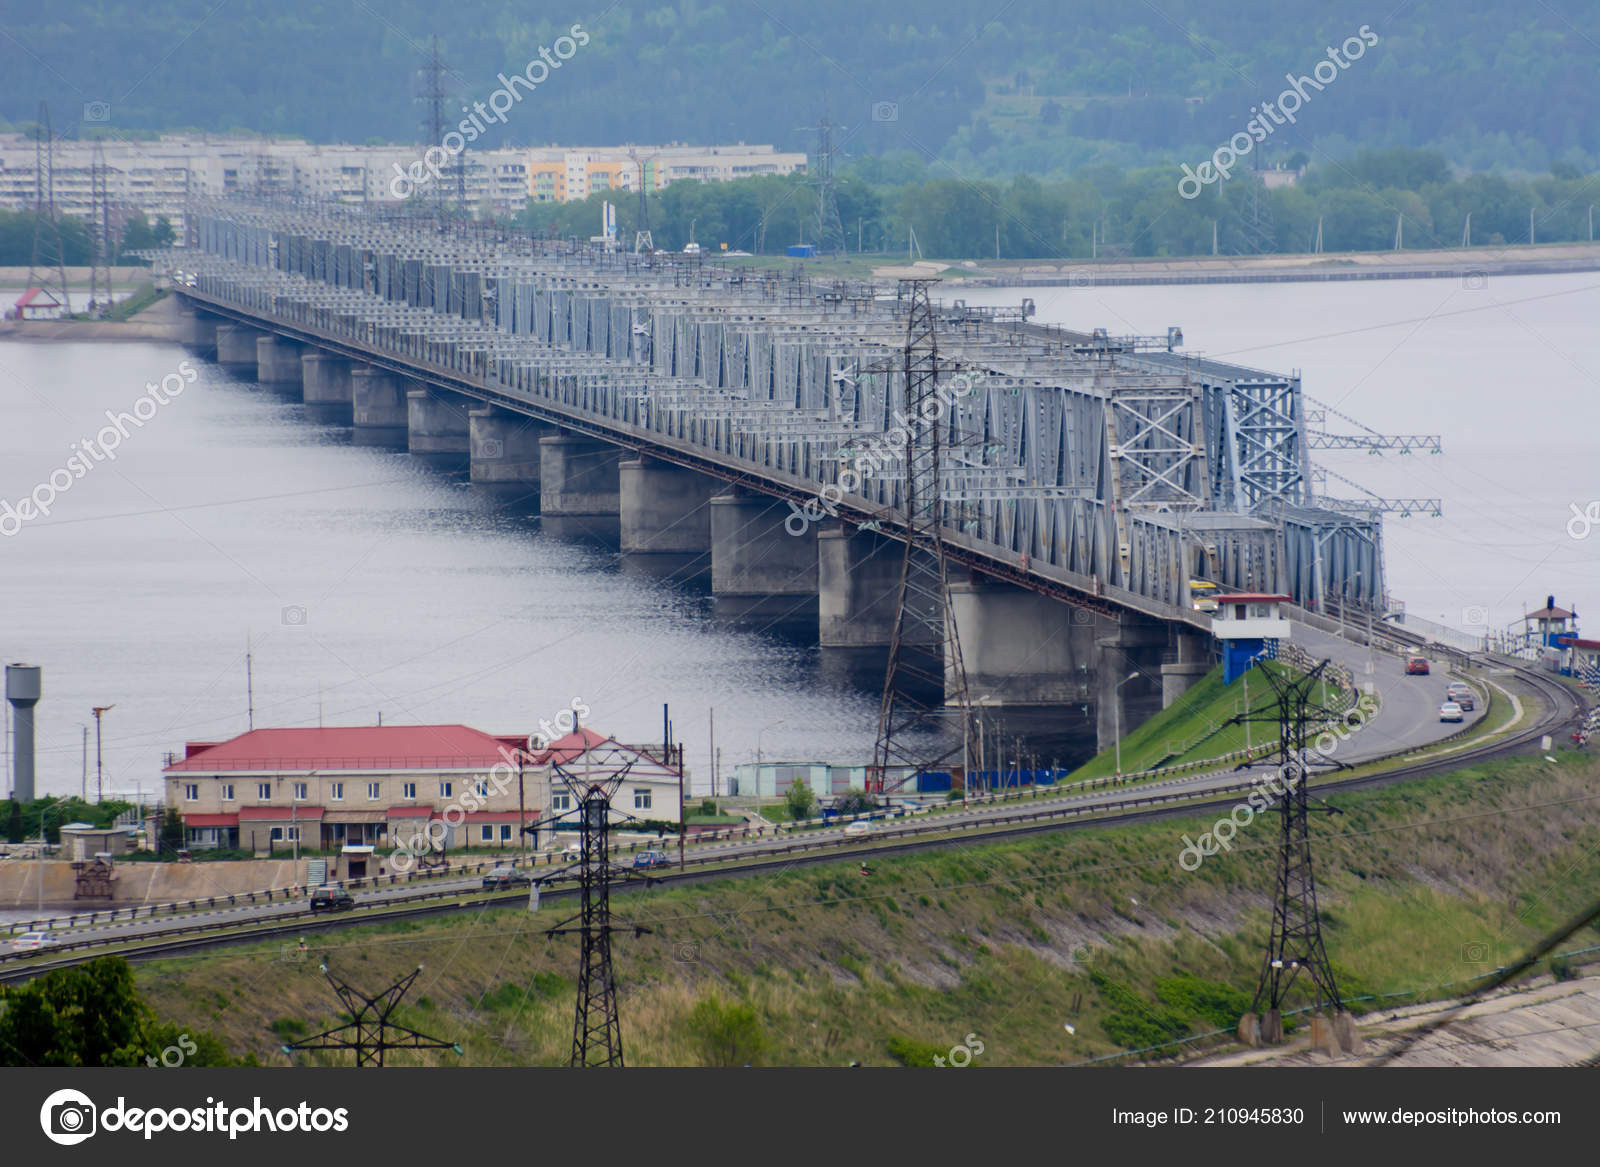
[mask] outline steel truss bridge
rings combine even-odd
[[[155,255],[194,308],[283,335],[775,496],[805,503],[827,488],[842,521],[896,536],[905,481],[904,436],[897,433],[908,300],[894,285],[811,280],[662,254],[629,256],[492,228],[369,216],[354,208],[218,200],[194,206],[185,247]],[[1380,604],[1383,596],[1381,500],[1347,503],[1314,497],[1310,448],[1328,444],[1298,379],[1175,352],[1182,336],[1118,338],[1027,324],[1028,312],[975,311],[960,303],[938,306],[942,441],[954,452],[941,473],[940,531],[955,562],[1117,619],[1130,612],[1209,628],[1189,602],[1188,579],[1205,578],[1231,589],[1283,591],[1300,603]],[[1384,439],[1369,430],[1348,440],[1374,449]],[[840,471],[856,466],[861,476],[841,492]]]

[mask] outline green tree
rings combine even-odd
[[[9,803],[9,809],[7,817],[7,842],[14,844],[24,842],[24,834],[22,808],[20,803],[13,798]]]
[[[167,807],[160,827],[158,848],[162,854],[168,854],[184,848],[184,829],[181,816],[175,807]]]
[[[801,779],[795,779],[791,784],[786,795],[786,803],[791,819],[796,820],[809,819],[815,812],[816,798],[808,786]]]
[[[686,1028],[703,1065],[714,1067],[730,1067],[756,1064],[767,1043],[754,1010],[749,1005],[724,1003],[717,995],[711,995],[698,1002],[688,1016]]]
[[[215,1035],[184,1030],[172,1023],[160,1022],[135,988],[131,965],[119,957],[102,957],[78,966],[55,970],[5,994],[0,1019],[0,1065],[98,1067],[142,1065],[150,1057],[170,1060],[181,1054],[181,1065],[236,1065]],[[166,1052],[176,1047],[178,1055]]]

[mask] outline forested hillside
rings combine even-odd
[[[620,0],[611,7],[505,3],[501,0],[354,2],[347,0],[212,0],[75,0],[40,7],[10,1],[0,42],[0,117],[21,126],[46,98],[64,131],[128,133],[178,127],[302,135],[318,140],[416,140],[422,123],[417,74],[431,35],[438,35],[459,101],[483,100],[498,84],[497,73],[521,70],[577,22],[590,38],[519,103],[496,133],[516,144],[740,140],[804,149],[811,137],[800,129],[825,114],[844,125],[843,151],[855,157],[905,150],[947,162],[966,175],[1063,174],[1093,160],[1127,166],[1201,158],[1245,125],[1251,106],[1280,93],[1286,73],[1304,74],[1366,24],[1378,42],[1265,145],[1272,161],[1300,150],[1343,155],[1356,145],[1437,146],[1458,167],[1543,171],[1562,158],[1587,170],[1600,154],[1600,121],[1589,117],[1600,50],[1592,5],[1576,0],[1544,2],[1413,0],[1393,13],[1345,0],[1167,0],[1145,5],[1111,0],[1019,0],[993,7],[929,0],[908,7],[825,0],[796,5],[688,0]],[[87,102],[109,103],[109,121],[80,123]]]

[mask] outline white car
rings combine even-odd
[[[1447,701],[1441,705],[1439,712],[1439,721],[1444,722],[1464,722],[1464,712],[1460,704],[1453,701]]]
[[[869,835],[872,831],[872,824],[866,820],[855,820],[844,826],[843,835],[847,837]]]
[[[22,951],[37,951],[58,945],[59,941],[47,932],[24,932],[12,940],[11,946],[13,950]]]

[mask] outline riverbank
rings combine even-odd
[[[127,321],[96,320],[0,321],[0,340],[43,343],[123,341],[177,342],[180,338],[182,311],[175,296],[166,295]],[[148,269],[132,269],[144,272],[148,278]]]

